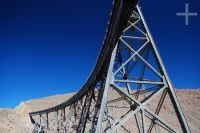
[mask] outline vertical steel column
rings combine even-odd
[[[102,121],[103,119],[106,106],[108,94],[109,92],[111,82],[112,84],[113,78],[113,72],[112,72],[115,60],[116,53],[117,51],[118,45],[117,43],[112,53],[109,66],[107,76],[105,85],[104,90],[104,92],[101,104],[99,115],[96,129],[95,133],[101,133],[102,127]]]
[[[186,121],[185,117],[179,103],[176,95],[173,89],[173,87],[166,70],[164,66],[163,62],[159,53],[156,46],[152,36],[148,27],[145,20],[143,15],[139,6],[137,4],[137,9],[143,23],[147,32],[151,42],[154,50],[157,56],[159,63],[160,64],[166,79],[166,81],[169,86],[169,92],[170,98],[172,102],[174,107],[175,107],[177,116],[178,116],[179,121],[181,125],[183,132],[188,133],[190,133],[190,130],[187,122]]]
[[[82,108],[81,116],[79,122],[77,131],[79,132],[77,133],[84,133],[86,125],[87,119],[89,118],[87,118],[89,114],[91,104],[93,91],[91,91],[86,94],[86,95],[84,104]],[[92,87],[94,87],[93,85]]]
[[[96,126],[97,126],[98,116],[100,108],[102,98],[103,96],[104,90],[103,86],[104,88],[104,83],[102,80],[101,83],[98,94],[95,106],[94,109],[95,107],[94,111],[94,115],[92,119],[92,123],[91,132],[95,132]]]
[[[48,113],[46,113],[46,119],[47,127],[47,131],[49,129],[48,118]]]

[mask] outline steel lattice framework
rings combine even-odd
[[[31,132],[36,133],[41,133],[45,132],[50,133],[71,133],[76,132],[81,133],[85,132],[96,133],[104,133],[123,132],[127,133],[134,132],[145,133],[158,132],[170,132],[174,133],[178,132],[191,133],[181,108],[158,51],[143,16],[140,8],[138,5],[136,0],[114,0],[108,28],[101,52],[100,53],[94,69],[86,83],[73,97],[57,106],[44,110],[30,113],[30,119],[34,126]],[[174,118],[166,118],[165,115],[167,107]]]

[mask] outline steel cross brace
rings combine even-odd
[[[157,112],[159,112],[159,111],[162,106],[163,101],[165,98],[166,92],[171,92],[171,93],[170,97],[173,102],[174,106],[179,113],[180,118],[182,118],[178,120],[188,129],[186,132],[190,132],[188,126],[185,122],[184,124],[185,119],[183,115],[180,115],[182,112],[174,92],[173,91],[172,87],[163,64],[151,36],[140,10],[138,6],[132,16],[132,17],[137,16],[135,22],[133,22],[129,21],[130,25],[124,30],[124,33],[131,29],[133,27],[144,35],[146,37],[142,37],[122,35],[119,40],[132,52],[132,55],[123,63],[121,60],[121,65],[113,74],[110,68],[108,72],[111,77],[112,78],[108,78],[108,85],[104,88],[110,88],[109,85],[111,85],[113,82],[117,84],[118,83],[124,83],[126,84],[128,89],[129,94],[129,96],[131,91],[129,83],[136,84],[140,85],[140,86],[136,93],[136,97],[138,95],[142,84],[160,85],[164,85],[166,87],[156,90],[156,94],[164,93],[163,94],[159,103],[156,113],[151,112],[150,110],[145,107],[143,107],[145,102],[146,103],[156,95],[154,94],[150,95],[146,101],[142,100],[143,103],[140,103],[136,100],[131,100],[139,104],[141,107],[136,109],[136,110],[128,112],[127,115],[128,117],[124,117],[123,120],[119,121],[115,121],[115,125],[117,122],[118,124],[113,127],[112,125],[106,132],[113,132],[126,121],[129,117],[133,116],[135,116],[136,120],[139,130],[139,132],[146,132],[147,130],[145,126],[145,116],[151,115],[152,119],[157,119],[157,120],[153,122],[155,123],[166,129],[167,131],[172,132],[177,132],[176,130],[161,118],[159,117]],[[126,70],[125,66],[132,60],[137,57],[149,68],[160,78],[160,81],[142,80],[129,80],[125,79],[123,80],[115,79],[115,75],[116,77],[118,72],[119,72],[123,75],[127,73]],[[157,71],[147,60],[147,59],[141,56],[140,53],[146,46],[150,46],[153,51],[153,55],[155,58],[159,69]],[[123,38],[135,39],[146,40],[146,41],[137,51],[132,48]],[[102,123],[100,121],[102,117],[103,114],[104,113],[100,114],[99,124],[96,131],[97,132],[102,131],[99,129]],[[139,121],[137,114],[140,110],[141,111],[142,119],[143,120]],[[141,23],[144,29],[144,30],[140,29],[136,24]],[[116,57],[112,57],[111,60],[111,64],[110,66],[112,70],[113,65],[112,60]],[[152,127],[152,123],[150,127],[148,130],[148,133],[151,129]],[[103,98],[103,104],[107,100]],[[124,98],[118,98],[118,100],[122,100]],[[141,74],[141,79],[143,78],[143,74]],[[110,91],[107,91],[103,93],[107,93]],[[183,127],[183,131],[185,132],[185,129]],[[126,93],[121,94],[124,96],[125,94]],[[130,102],[130,99],[126,101]],[[142,122],[142,127],[141,125]]]
[[[115,5],[113,9],[116,10],[116,14],[111,16],[112,20],[110,21],[116,20],[109,26],[107,34],[109,39],[105,38],[104,43],[109,43],[103,47],[97,62],[97,67],[87,82],[86,86],[72,98],[70,104],[67,102],[64,104],[43,112],[35,112],[35,115],[30,116],[32,121],[33,117],[39,120],[33,122],[35,126],[32,133],[44,132],[55,133],[55,132],[64,133],[70,132],[71,133],[76,132],[81,133],[85,132],[96,133],[100,133],[104,132],[109,133],[117,132],[122,130],[125,132],[132,132],[125,125],[128,120],[135,120],[137,127],[138,133],[151,133],[154,126],[156,133],[159,132],[160,127],[166,131],[173,133],[178,132],[172,125],[162,118],[159,114],[167,94],[169,95],[183,132],[190,133],[190,130],[186,121],[179,103],[160,56],[143,16],[139,6],[136,6],[127,24],[122,33],[121,37],[118,38],[118,32],[114,32],[121,23],[116,21],[120,19],[120,12],[125,12],[122,7],[123,3],[127,1],[117,1],[118,5]],[[160,95],[161,95],[155,112],[150,110],[147,105]],[[110,111],[112,107],[116,110],[124,110],[120,117]],[[147,70],[153,73],[153,77],[146,77]],[[71,106],[67,116],[65,115],[66,107]],[[116,44],[111,44],[115,39],[119,39]],[[150,126],[147,126],[146,120],[150,120]],[[141,68],[137,69],[137,65],[142,63]],[[52,119],[53,110],[55,115]],[[138,72],[139,70],[139,75],[134,75]],[[153,59],[154,64],[151,63]],[[124,101],[126,104],[122,105]],[[114,8],[120,8],[118,10]],[[118,105],[113,105],[115,103]]]

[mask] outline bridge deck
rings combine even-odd
[[[133,11],[134,7],[136,6],[138,1],[136,0],[114,0],[114,3],[109,22],[108,27],[103,45],[99,55],[95,66],[93,71],[90,76],[86,82],[83,86],[75,95],[65,102],[58,105],[54,107],[39,111],[29,113],[30,117],[34,115],[42,114],[47,113],[53,112],[53,111],[61,109],[68,106],[72,104],[76,101],[84,96],[88,90],[93,88],[89,87],[96,81],[97,77],[100,77],[101,75],[101,69],[103,69],[103,65],[105,65],[107,59],[108,61],[109,59],[112,51],[118,40],[118,39],[122,33],[122,32],[126,25],[130,16]]]

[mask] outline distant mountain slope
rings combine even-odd
[[[18,106],[14,109],[0,109],[0,133],[23,133],[28,132],[29,128],[30,130],[31,125],[28,114],[29,112],[36,111],[54,106],[63,102],[70,98],[73,94],[69,94],[59,95],[47,97],[44,98],[31,100],[23,102]],[[200,133],[200,90],[191,90],[187,89],[189,90],[177,90],[177,94],[187,120],[193,133]],[[169,114],[164,114],[168,117],[170,117],[170,111],[166,108],[166,112],[169,112]]]

